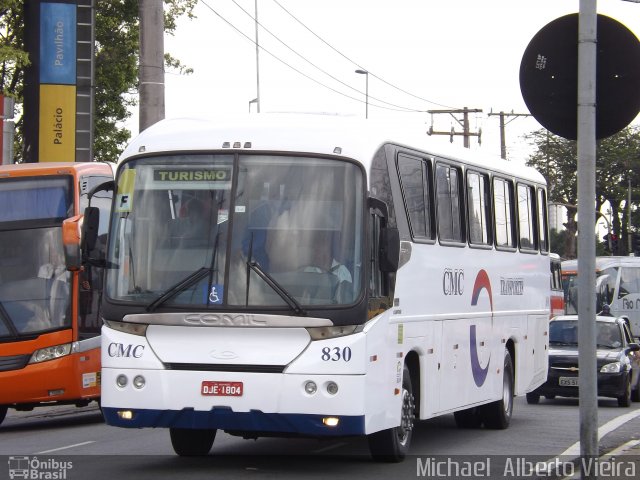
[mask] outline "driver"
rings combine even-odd
[[[305,272],[315,272],[319,273],[328,272],[336,276],[339,283],[344,281],[352,283],[352,277],[350,272],[347,267],[334,258],[331,251],[331,241],[321,241],[323,242],[318,242],[314,251],[311,265],[304,269]]]

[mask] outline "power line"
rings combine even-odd
[[[288,49],[300,58],[318,70],[339,83],[365,96],[365,93],[349,85],[331,74],[315,64],[291,47],[268,29],[261,23],[255,19],[255,17],[245,10],[242,6],[238,4],[236,0],[231,0],[233,3],[266,32]],[[424,110],[418,110],[413,108],[397,105],[369,95],[369,99],[373,99],[384,104],[411,112],[417,112],[424,113]]]
[[[271,0],[275,3],[284,11],[303,27],[318,39],[345,59],[352,63],[360,69],[369,71],[369,74],[382,82],[395,89],[415,98],[428,103],[442,107],[451,109],[455,108],[421,97],[394,85],[380,77],[372,73],[356,62],[345,55],[330,44],[313,31],[284,7],[276,0]]]
[[[339,91],[315,79],[296,68],[280,58],[262,46],[258,45],[260,49],[272,57],[299,74],[319,85],[338,94],[350,99],[361,103],[365,103],[362,100]],[[256,46],[255,41],[239,29],[208,4],[205,0],[201,0],[199,1],[223,21]],[[396,111],[407,112],[407,109],[399,109],[386,107],[379,105],[371,104],[378,108],[387,110]],[[423,112],[419,110],[409,110],[413,112]]]

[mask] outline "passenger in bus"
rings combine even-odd
[[[352,276],[348,268],[337,260],[332,253],[331,241],[320,241],[315,243],[311,261],[309,265],[303,268],[303,272],[309,272],[322,274],[326,277],[328,273],[333,280],[331,282],[331,291],[326,293],[333,303],[349,303],[352,299]]]
[[[610,309],[610,306],[606,304],[605,303],[602,307],[601,313],[600,311],[598,314],[600,316],[615,316],[611,313]]]
[[[47,287],[48,295],[48,316],[52,326],[61,326],[65,323],[70,303],[70,273],[67,269],[61,253],[53,249],[50,249],[48,261],[40,266],[37,274],[38,278],[44,280]]]
[[[185,208],[186,214],[182,226],[183,230],[180,245],[187,248],[200,247],[204,247],[208,246],[210,239],[215,238],[211,231],[217,224],[217,208],[215,209],[209,205],[205,205],[203,201],[194,197],[188,201]]]
[[[339,282],[345,281],[350,283],[352,282],[352,278],[351,274],[346,266],[340,263],[332,256],[329,248],[317,248],[314,253],[314,259],[311,265],[304,268],[304,272],[310,272],[323,273],[327,272],[336,276]]]
[[[303,271],[322,273],[327,272],[336,276],[339,282],[347,282],[352,283],[352,277],[349,269],[335,258],[332,252],[332,246],[331,235],[326,233],[318,233],[315,239],[314,245],[313,256],[309,265]]]

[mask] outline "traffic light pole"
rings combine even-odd
[[[596,343],[595,334],[595,302],[589,301],[595,297],[595,230],[588,227],[589,223],[580,222],[584,228],[579,227],[578,244],[578,297],[584,300],[579,302],[578,308],[579,324],[578,334],[579,354],[580,452],[582,460],[582,479],[597,479],[597,475],[585,469],[585,462],[596,460],[599,453],[598,430],[597,377]],[[595,219],[596,129],[596,81],[597,23],[596,0],[579,0],[577,117],[578,189],[578,210],[581,218]]]

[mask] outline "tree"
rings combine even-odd
[[[561,256],[568,258],[576,258],[575,236],[577,232],[576,209],[569,205],[577,205],[577,177],[576,173],[577,153],[577,142],[567,140],[552,134],[546,130],[542,129],[534,132],[524,137],[535,146],[536,150],[527,161],[527,165],[537,168],[546,179],[548,187],[548,197],[549,203],[558,203],[567,205],[567,221],[564,225],[567,232],[561,237],[564,242]]]
[[[95,110],[94,141],[94,160],[115,161],[132,133],[121,125],[131,114],[129,109],[137,104],[139,40],[139,28],[138,0],[96,1]],[[18,112],[20,112],[23,97],[24,71],[29,64],[24,42],[24,0],[0,0],[0,52],[2,93],[15,99]],[[194,19],[193,10],[198,0],[164,0],[165,33],[173,35],[177,27],[176,20],[183,15]],[[23,158],[23,141],[22,116],[18,113],[14,150],[18,161]],[[165,54],[165,64],[169,68],[188,75],[192,71],[170,55]]]
[[[616,253],[625,254],[629,251],[627,243],[628,233],[634,230],[628,215],[629,179],[632,186],[632,217],[640,201],[640,126],[631,126],[614,135],[598,141],[596,152],[596,212],[606,204],[611,211],[612,223],[612,233],[620,239]],[[545,176],[549,186],[549,201],[570,205],[577,205],[577,145],[575,141],[567,140],[543,130],[538,130],[526,136],[536,149],[533,155],[528,159],[527,164],[536,168]],[[565,257],[570,258],[576,257],[574,237],[577,232],[576,209],[568,207],[565,241]]]

